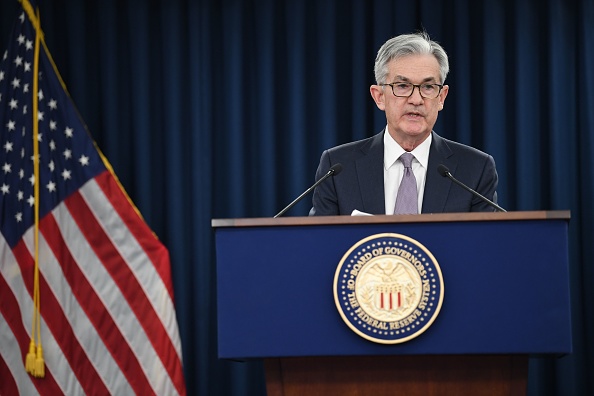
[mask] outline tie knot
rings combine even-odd
[[[400,160],[403,164],[405,168],[411,168],[412,161],[414,157],[410,152],[404,152],[399,158]]]

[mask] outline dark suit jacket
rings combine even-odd
[[[335,147],[323,152],[316,175],[316,181],[327,172],[335,163],[341,163],[343,168],[339,174],[326,180],[315,189],[313,196],[313,206],[309,215],[350,215],[354,209],[371,214],[385,214],[384,183],[383,163],[384,157],[383,131],[373,137]],[[438,165],[442,164],[448,167],[453,176],[485,197],[496,202],[498,178],[493,157],[474,148],[443,138],[432,131],[432,136],[422,209],[422,213],[465,212],[478,211],[495,211],[492,207],[454,183],[449,179],[440,175],[437,170]]]

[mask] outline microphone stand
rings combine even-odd
[[[283,215],[297,203],[305,196],[321,183],[329,177],[333,175],[339,173],[342,168],[340,164],[337,164],[331,168],[328,172],[309,188],[305,191],[282,210],[273,217],[276,218]]]

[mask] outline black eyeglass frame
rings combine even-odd
[[[445,84],[429,84],[425,83],[421,84],[414,84],[406,82],[394,82],[390,83],[380,84],[380,86],[390,86],[392,91],[393,95],[397,97],[409,97],[413,95],[415,88],[418,88],[419,93],[422,98],[427,99],[434,99],[438,97]],[[396,95],[394,90],[394,86],[399,84],[403,84],[412,85],[412,89],[409,95]],[[425,85],[438,86],[439,88],[437,93],[434,97],[430,97],[424,96],[421,90],[421,86]]]

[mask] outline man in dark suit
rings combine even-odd
[[[314,192],[310,215],[349,215],[356,211],[372,214],[463,212],[478,211],[494,211],[492,207],[439,174],[436,168],[441,164],[445,165],[456,178],[487,198],[496,202],[497,196],[496,191],[498,180],[494,159],[489,155],[471,147],[442,138],[432,130],[438,115],[443,108],[450,87],[444,84],[449,68],[448,58],[442,47],[424,32],[397,36],[387,41],[378,52],[375,64],[376,85],[370,87],[371,95],[379,109],[386,113],[387,126],[383,131],[373,137],[335,147],[323,152],[315,179],[321,178],[336,163],[342,164],[342,172],[318,186]],[[415,197],[413,206],[403,210],[399,203],[398,195]],[[412,154],[412,164],[405,159],[406,153]],[[409,189],[406,193],[402,192],[401,185]],[[415,190],[411,196],[410,185]]]

